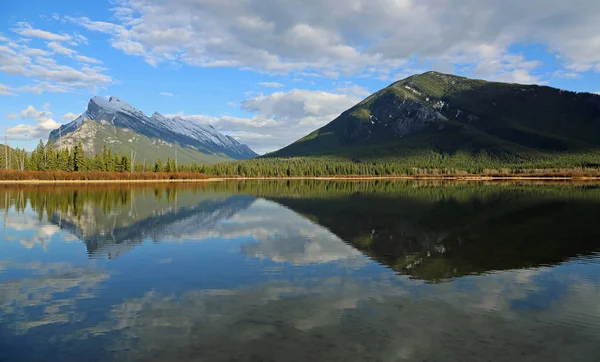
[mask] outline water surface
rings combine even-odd
[[[600,188],[592,185],[444,184],[390,182],[259,181],[197,185],[115,186],[37,186],[0,188],[0,361],[522,361],[597,361],[600,354]]]

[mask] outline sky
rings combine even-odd
[[[179,115],[190,121],[208,124],[248,145],[259,154],[276,150],[324,125],[371,93],[407,76],[431,70],[489,80],[544,85],[577,91],[600,92],[600,1],[594,0],[358,0],[105,0],[90,1],[0,0],[0,115],[11,146],[31,149],[53,129],[72,120],[85,111],[92,96],[116,96],[148,114]]]

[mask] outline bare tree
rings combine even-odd
[[[4,153],[5,159],[5,169],[8,170],[9,168],[9,157],[7,137],[7,130],[5,127],[5,155]]]
[[[129,172],[133,173],[135,169],[135,160],[137,152],[136,150],[135,153],[133,149],[131,149],[131,167],[130,165],[131,171]]]

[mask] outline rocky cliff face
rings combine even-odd
[[[341,116],[346,118],[348,124],[344,135],[349,144],[359,143],[371,140],[375,141],[390,138],[399,138],[420,131],[448,120],[435,109],[410,97],[399,97],[396,93],[389,91],[382,94],[374,100],[358,106]]]

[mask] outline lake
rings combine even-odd
[[[0,187],[0,361],[489,361],[599,361],[600,353],[600,189],[597,185],[399,182],[249,181],[188,185],[87,185]]]

